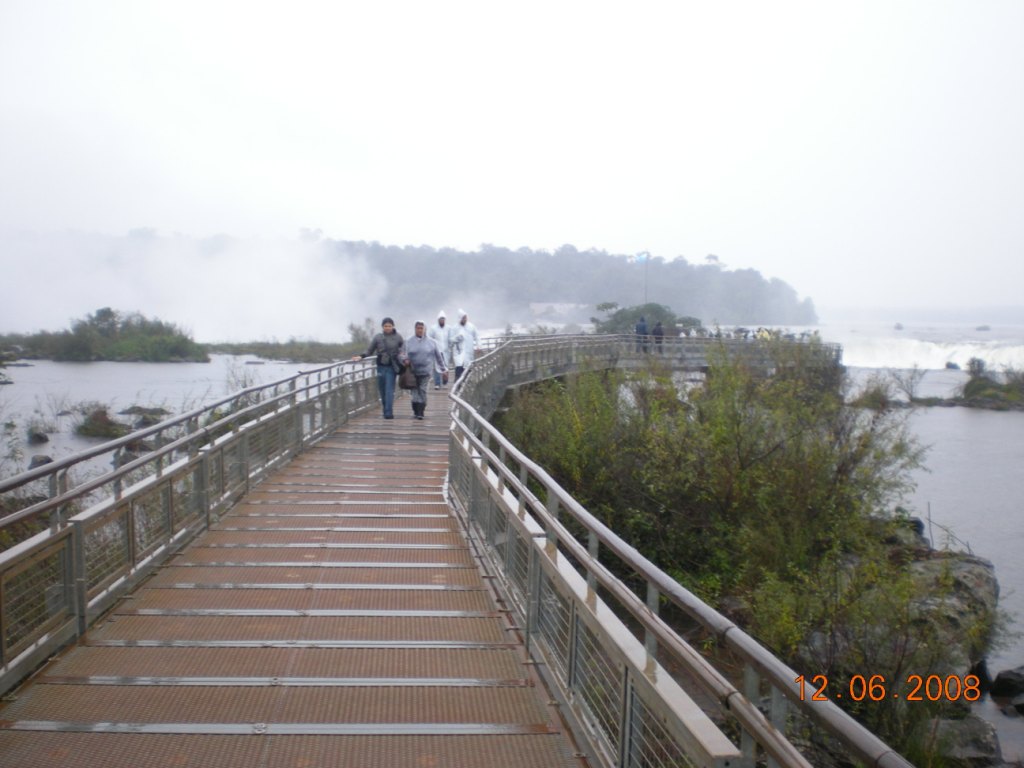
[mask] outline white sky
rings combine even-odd
[[[729,268],[753,268],[789,283],[823,313],[840,307],[1022,306],[1024,286],[1024,0],[922,0],[701,2],[445,2],[280,2],[208,0],[0,0],[0,232],[80,230],[120,235],[145,226],[167,235],[297,239],[300,228],[322,229],[327,238],[474,249],[482,243],[550,250],[563,244],[702,262],[713,253]],[[0,291],[33,289],[18,282],[25,253],[0,249]]]

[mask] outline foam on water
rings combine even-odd
[[[950,325],[910,325],[897,329],[895,325],[869,324],[862,323],[857,325],[835,324],[796,329],[797,332],[817,331],[824,340],[841,344],[843,348],[843,360],[846,365],[865,368],[944,369],[950,363],[965,369],[970,358],[980,358],[989,370],[999,371],[1009,367],[1024,370],[1024,326],[997,326],[987,330],[970,327]]]

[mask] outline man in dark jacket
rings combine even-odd
[[[635,327],[636,339],[636,352],[646,352],[648,340],[647,338],[648,330],[645,318],[641,316]]]

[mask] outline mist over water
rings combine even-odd
[[[298,240],[239,239],[225,236],[197,239],[180,235],[163,236],[147,228],[118,237],[81,232],[0,234],[0,259],[18,268],[0,271],[7,282],[0,310],[0,333],[59,332],[103,306],[124,313],[135,312],[176,325],[200,343],[303,340],[349,342],[349,325],[378,327],[383,317],[392,316],[400,333],[411,335],[418,319],[432,326],[443,309],[452,325],[463,308],[478,327],[492,326],[502,333],[508,324],[530,322],[530,315],[499,283],[486,290],[467,291],[463,274],[439,275],[438,283],[451,289],[421,286],[374,251],[322,239],[315,231]]]
[[[1010,324],[985,326],[971,326],[952,322],[937,323],[903,324],[899,330],[894,323],[875,322],[855,324],[838,322],[820,325],[815,328],[824,340],[841,344],[843,348],[843,362],[849,366],[866,368],[927,369],[944,369],[951,363],[965,370],[971,357],[985,360],[987,370],[999,371],[1006,367],[1024,370],[1024,324]]]
[[[149,230],[137,230],[122,239],[76,232],[40,235],[27,232],[7,237],[0,245],[17,271],[14,290],[6,291],[0,314],[0,333],[64,330],[74,321],[104,306],[123,312],[137,312],[175,324],[201,342],[305,339],[323,341],[348,341],[348,325],[374,314],[389,286],[388,275],[358,256],[339,257],[312,241],[243,240],[221,237],[199,240],[183,237],[159,237]]]

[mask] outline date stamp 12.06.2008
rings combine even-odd
[[[855,674],[842,684],[833,683],[827,675],[819,674],[809,678],[802,675],[795,678],[800,701],[826,701],[833,699],[844,699],[859,702],[868,701],[877,702],[890,699],[903,699],[908,701],[953,702],[960,701],[975,702],[981,698],[980,679],[975,675],[926,675],[910,674],[897,681],[893,681],[880,674],[867,675]]]

